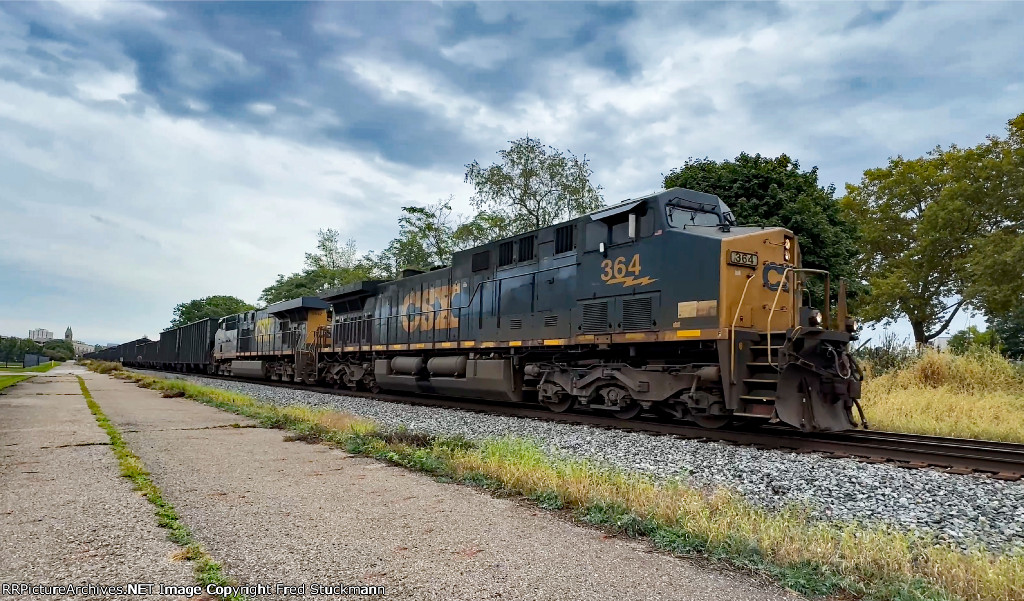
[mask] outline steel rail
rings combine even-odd
[[[888,463],[907,468],[935,468],[953,474],[984,474],[1003,480],[1019,480],[1024,478],[1024,444],[996,441],[965,439],[881,431],[807,432],[775,426],[707,429],[683,423],[659,421],[653,418],[626,420],[594,412],[575,412],[555,413],[531,403],[518,403],[357,391],[329,388],[288,382],[245,379],[219,375],[189,374],[148,369],[135,370],[251,383],[342,396],[373,399],[419,406],[435,407],[518,418],[543,420],[608,429],[633,431],[692,440],[701,440],[801,453],[820,453],[832,458],[851,458],[871,463]]]

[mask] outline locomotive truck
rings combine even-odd
[[[454,253],[450,266],[404,271],[399,279],[365,281],[216,320],[205,320],[163,332],[159,341],[135,341],[93,355],[131,365],[365,389],[539,403],[558,413],[581,407],[629,419],[644,411],[713,428],[737,421],[781,422],[803,430],[833,431],[857,427],[862,374],[848,350],[857,325],[847,314],[844,283],[840,283],[835,315],[831,311],[829,273],[802,267],[799,243],[791,231],[779,227],[738,227],[728,207],[716,196],[679,187],[631,200],[561,223]]]

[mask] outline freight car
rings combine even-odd
[[[737,226],[728,207],[717,196],[675,187],[647,197],[627,201],[563,223],[455,253],[451,266],[424,271],[406,270],[398,280],[357,282],[315,297],[304,297],[221,319],[211,337],[209,362],[190,365],[228,375],[508,401],[535,401],[559,413],[578,406],[630,419],[645,410],[715,428],[737,420],[779,421],[804,430],[841,430],[853,427],[862,376],[848,349],[856,325],[846,314],[845,287],[841,282],[835,317],[805,302],[813,290],[821,290],[820,307],[831,308],[829,274],[802,267],[798,241],[791,231],[779,228]],[[813,277],[824,281],[818,288],[806,285]]]

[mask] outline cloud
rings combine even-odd
[[[138,114],[103,109],[0,82],[0,123],[0,171],[6,187],[0,194],[0,221],[3,225],[4,263],[43,273],[73,289],[100,282],[110,315],[126,315],[118,320],[154,335],[154,325],[164,323],[174,303],[215,293],[231,293],[252,301],[276,273],[295,271],[319,227],[333,226],[359,241],[363,249],[383,247],[389,238],[400,207],[440,197],[461,185],[460,179],[444,173],[419,172],[369,156],[334,148],[303,146],[287,140],[171,117],[153,110]]]
[[[456,64],[474,67],[481,69],[490,69],[508,60],[512,54],[510,46],[513,42],[506,38],[491,37],[487,38],[476,38],[460,42],[452,46],[442,48],[440,52],[446,58]]]
[[[366,249],[380,249],[395,234],[398,209],[455,195],[460,210],[467,210],[463,165],[475,159],[488,163],[508,141],[529,133],[556,147],[588,155],[609,202],[657,189],[661,174],[693,157],[730,158],[741,152],[788,153],[839,186],[898,153],[917,156],[937,144],[974,144],[1020,111],[1024,28],[1013,5],[992,3],[891,5],[780,3],[509,4],[339,3],[143,4],[0,4],[0,104],[0,286],[22,296],[0,299],[0,332],[37,309],[84,325],[103,342],[150,332],[167,322],[173,303],[208,294],[231,293],[252,300],[275,275],[297,270],[319,227],[336,226]]]
[[[269,116],[275,113],[277,109],[273,104],[265,103],[250,103],[248,108],[252,113],[263,116]]]
[[[138,88],[136,79],[133,74],[112,72],[105,72],[99,74],[89,75],[76,84],[80,97],[90,100],[101,101],[110,100],[114,101],[125,102],[125,96],[136,93]]]

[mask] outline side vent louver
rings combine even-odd
[[[608,321],[608,305],[607,301],[583,303],[582,307],[583,319],[583,331],[588,333],[605,332],[609,330]]]
[[[639,298],[627,298],[622,300],[623,318],[622,322],[624,331],[630,331],[647,330],[651,329],[652,315],[652,302],[651,297],[643,297]]]
[[[543,322],[543,327],[552,327],[558,325],[558,315],[545,315]]]
[[[509,327],[514,330],[517,329],[521,329],[522,327],[522,320],[520,319],[510,319],[509,322]]]

